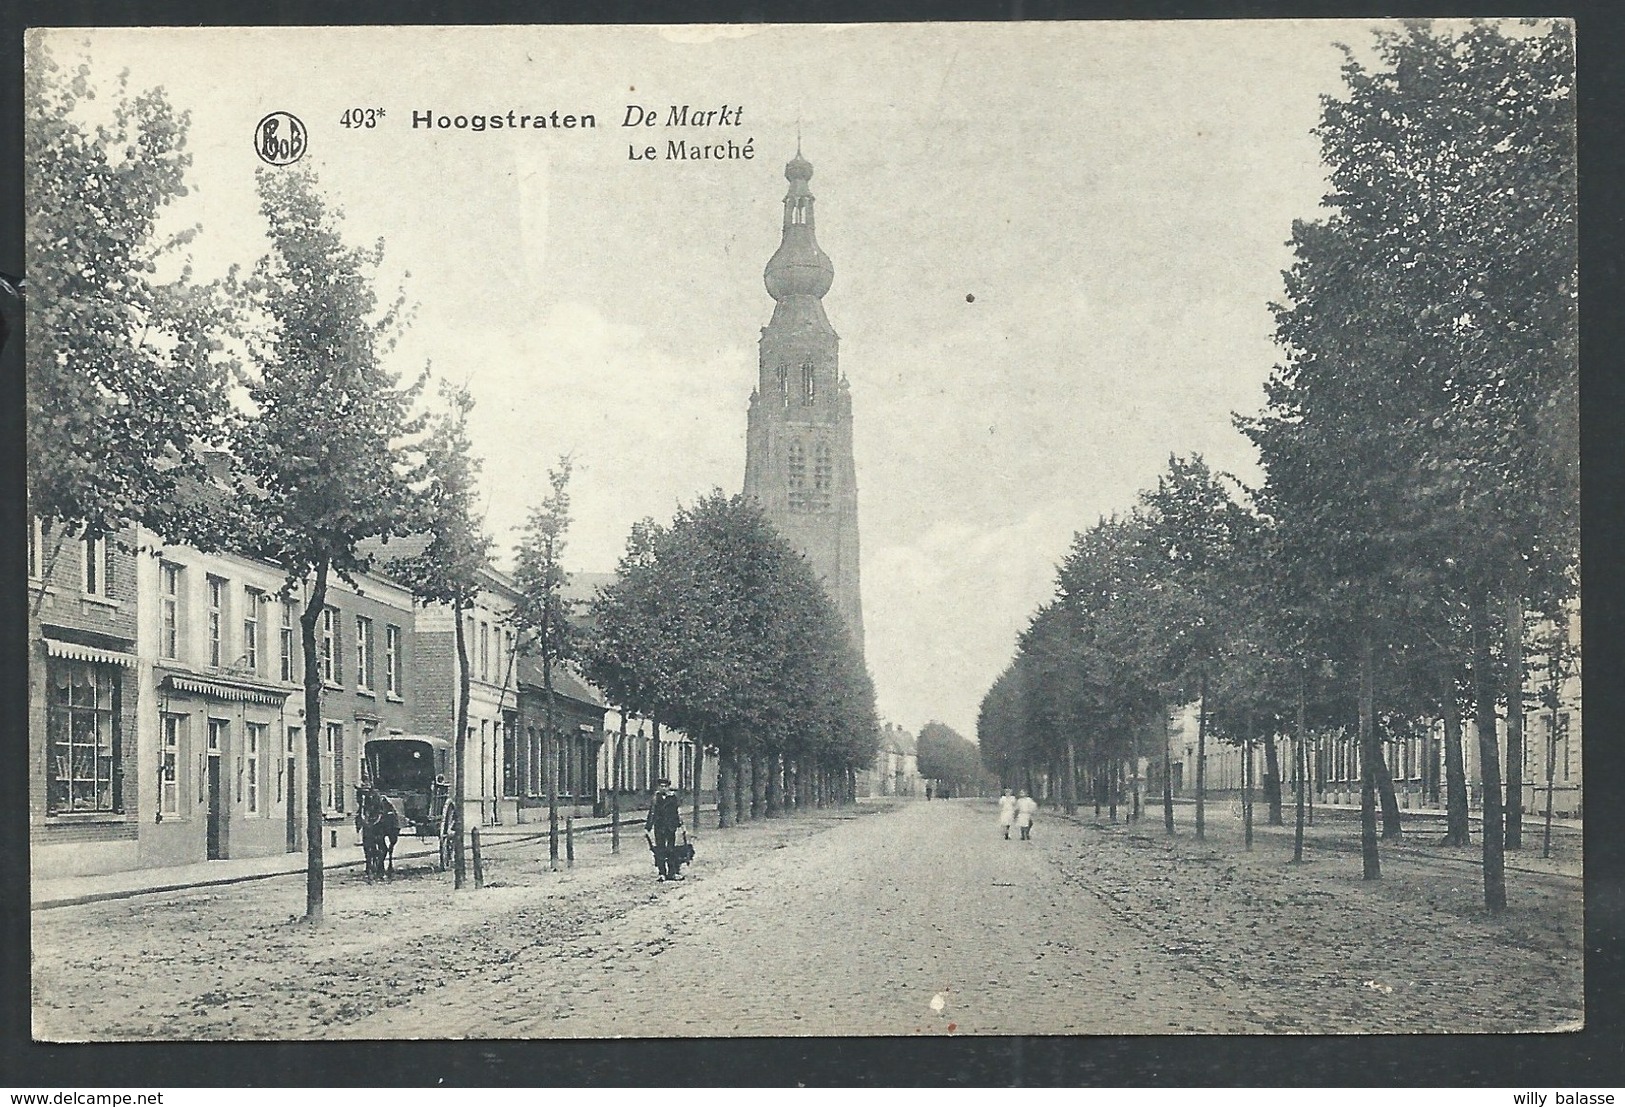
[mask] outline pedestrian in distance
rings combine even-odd
[[[1030,840],[1034,816],[1038,807],[1037,802],[1025,791],[1021,791],[1016,801],[1015,808],[1016,821],[1020,831],[1020,840]]]
[[[1017,800],[1010,789],[1004,789],[999,800],[999,823],[1002,830],[1004,839],[1008,840],[1010,836],[1010,829],[1015,820]]]
[[[646,818],[645,829],[649,839],[660,881],[681,880],[679,851],[675,840],[682,824],[679,794],[671,788],[669,779],[660,779]]]
[[[933,794],[933,787],[931,783],[927,783],[924,788],[926,801],[930,802]]]

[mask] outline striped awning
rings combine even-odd
[[[250,703],[273,706],[281,706],[292,690],[250,686],[170,674],[165,681],[166,686],[176,691],[201,695],[218,700]]]
[[[82,661],[118,665],[131,668],[137,667],[138,662],[136,656],[132,654],[92,647],[44,636],[43,640],[49,656]]]

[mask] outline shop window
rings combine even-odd
[[[118,789],[120,738],[117,715],[120,686],[120,671],[114,666],[52,658],[50,664],[50,694],[47,716],[48,741],[47,808],[50,814],[123,811]]]

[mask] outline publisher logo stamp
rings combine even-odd
[[[307,130],[301,120],[289,112],[275,111],[262,118],[256,127],[254,137],[255,150],[259,157],[269,165],[284,166],[297,162],[305,153],[307,145]]]

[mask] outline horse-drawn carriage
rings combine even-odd
[[[449,800],[449,781],[453,743],[439,736],[394,734],[369,738],[363,750],[361,780],[357,788],[357,819],[370,872],[381,875],[387,863],[391,868],[394,842],[399,835],[439,838],[439,866],[443,872],[450,864],[458,826],[456,805]]]

